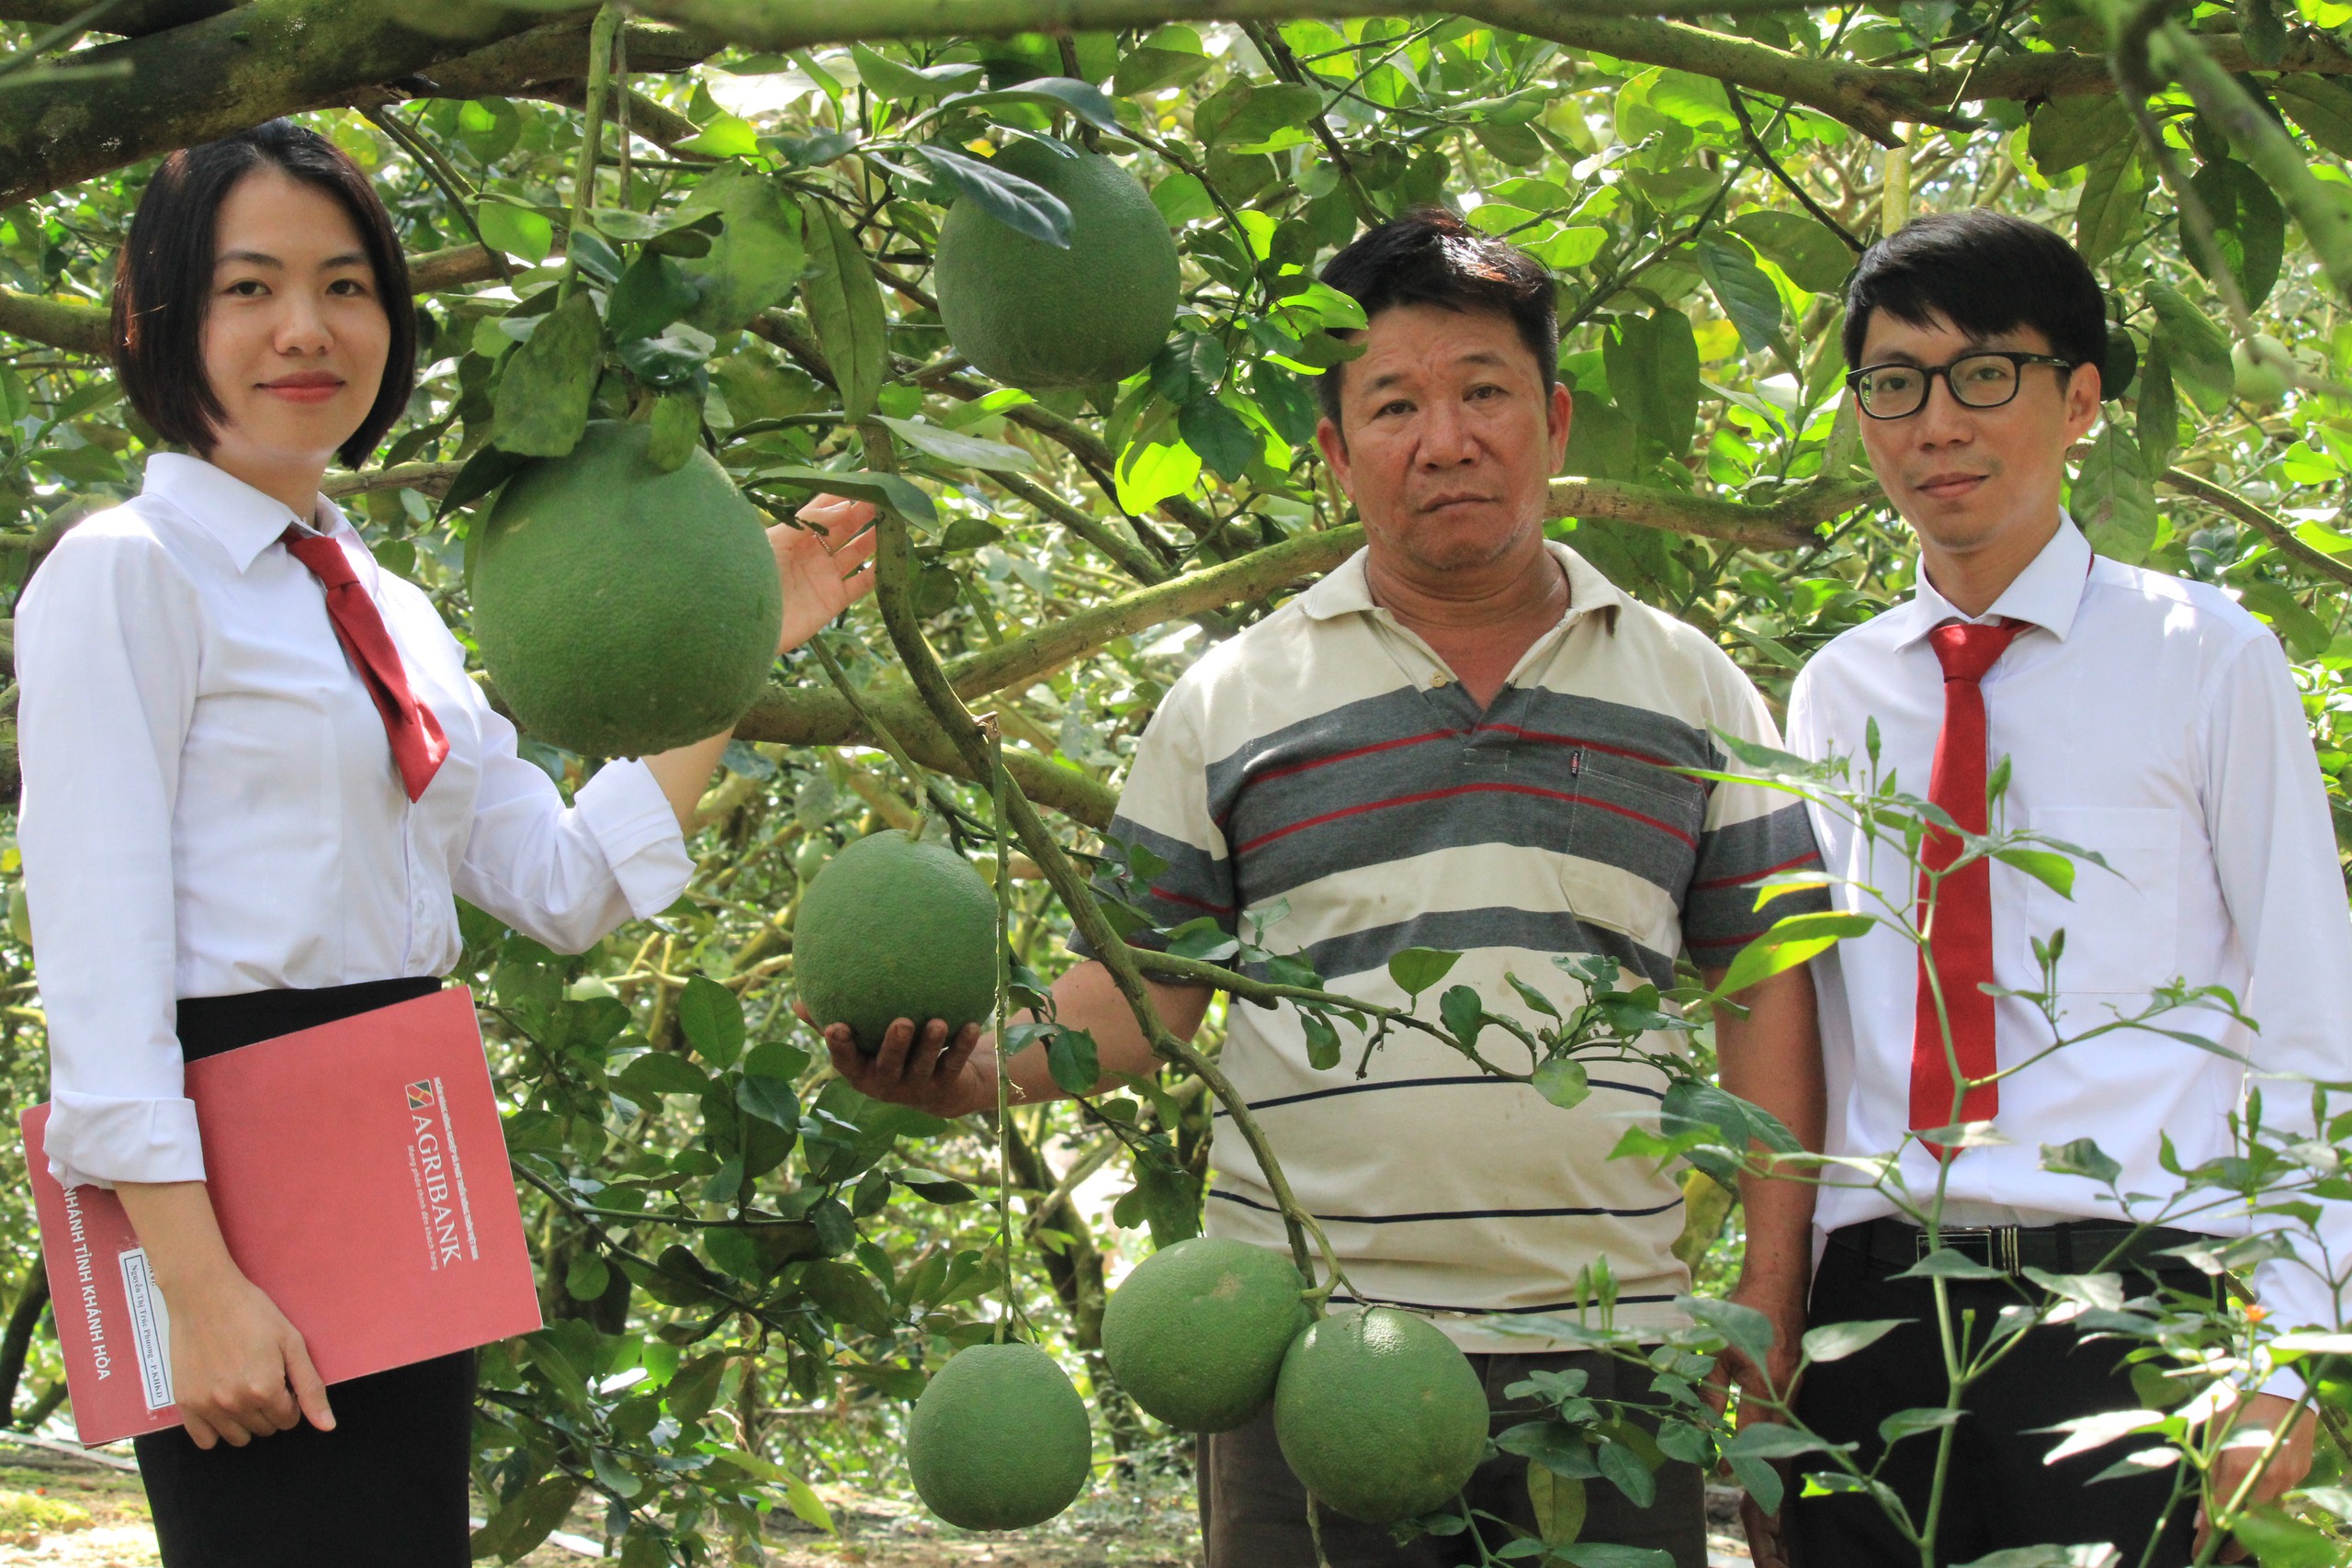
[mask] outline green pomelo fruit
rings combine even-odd
[[[1311,1320],[1300,1295],[1306,1285],[1288,1258],[1227,1238],[1195,1237],[1158,1251],[1134,1269],[1112,1295],[1101,1324],[1104,1355],[1120,1387],[1146,1412],[1179,1430],[1213,1433],[1231,1430],[1250,1420],[1272,1395],[1286,1350]]]
[[[941,316],[955,348],[985,374],[1009,385],[1032,389],[1091,386],[1118,381],[1148,365],[1169,335],[1180,300],[1179,256],[1165,222],[1141,184],[1109,158],[1089,153],[1068,159],[1041,143],[1024,141],[997,154],[995,164],[1058,196],[1070,210],[1070,244],[1064,250],[1024,235],[993,218],[968,197],[957,199],[940,228],[933,275]]]
[[[698,447],[678,469],[664,473],[647,459],[648,425],[593,422],[571,454],[530,467],[508,484],[487,521],[472,571],[473,633],[498,692],[534,737],[590,756],[642,756],[699,740],[730,728],[757,697],[774,661],[783,617],[778,575],[760,512],[742,497],[716,460]]]
[[[2283,367],[2291,358],[2284,344],[2269,334],[2256,334],[2252,339],[2239,342],[2233,349],[2233,390],[2240,399],[2259,405],[2274,405],[2284,398],[2288,386]]]
[[[914,1483],[924,1503],[944,1520],[969,1530],[1006,1530],[1038,1524],[1063,1512],[1086,1487],[1091,1462],[1091,1432],[1085,1404],[1062,1369],[1034,1345],[1016,1343],[974,1345],[958,1352],[924,1389],[910,1417],[906,1455]]]
[[[1281,1369],[1274,1406],[1277,1440],[1290,1468],[1318,1499],[1351,1518],[1383,1526],[1428,1512],[1456,1495],[1481,1461],[1490,1421],[1482,1382],[1459,1349],[1427,1320],[1396,1309],[1376,1307],[1338,1314],[1317,1323],[1293,1343]]]
[[[895,829],[856,840],[832,858],[804,892],[794,923],[794,962],[799,998],[819,1027],[846,1022],[861,1049],[873,1054],[892,1021],[907,1017],[919,1028],[933,1019],[944,1019],[954,1032],[992,1015],[995,994],[996,892],[963,857],[942,846],[922,842]]]

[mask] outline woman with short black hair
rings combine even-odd
[[[23,784],[19,841],[51,1040],[53,1099],[45,1155],[61,1182],[115,1186],[150,1258],[170,1314],[173,1387],[184,1427],[137,1440],[164,1562],[171,1568],[456,1567],[468,1562],[470,1352],[322,1388],[297,1330],[225,1252],[207,1190],[195,1106],[183,1095],[184,1061],[429,993],[460,953],[453,893],[562,952],[673,902],[692,873],[682,834],[728,738],[601,768],[568,806],[467,674],[464,652],[422,591],[382,570],[319,484],[331,457],[356,468],[408,406],[416,337],[405,266],[391,221],[362,173],[323,136],[279,120],[164,159],[142,197],[117,272],[116,368],[136,412],[177,451],[151,455],[139,497],[83,522],[58,545],[22,595],[16,626]],[[770,531],[786,592],[785,645],[802,640],[867,589],[870,539],[845,544],[872,515],[866,504],[824,499],[802,513],[810,528]]]

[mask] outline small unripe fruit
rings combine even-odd
[[[2284,344],[2270,335],[2258,333],[2249,340],[2240,342],[2232,349],[2234,391],[2238,399],[2258,405],[2274,405],[2282,400],[2289,386],[2284,369],[2292,360]]]

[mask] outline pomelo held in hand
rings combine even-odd
[[[933,276],[942,320],[955,348],[982,372],[1005,384],[1030,389],[1091,386],[1122,379],[1148,365],[1171,331],[1180,296],[1178,253],[1162,217],[1141,183],[1111,159],[1088,152],[1070,158],[1038,141],[1022,141],[997,153],[994,165],[1052,192],[1070,209],[1069,246],[1065,250],[1025,235],[993,218],[970,197],[957,199],[941,226]]]
[[[664,472],[646,457],[650,426],[593,422],[570,455],[537,463],[510,481],[486,522],[472,573],[472,630],[497,691],[532,735],[591,756],[642,756],[696,741],[730,728],[758,696],[775,658],[782,624],[782,594],[763,514],[741,496],[717,461],[698,447],[677,469]]]
[[[1272,1398],[1286,1350],[1311,1320],[1301,1296],[1305,1284],[1290,1259],[1265,1249],[1225,1238],[1193,1237],[1158,1251],[1134,1269],[1113,1294],[1102,1317],[1103,1353],[1118,1383],[1143,1410],[1179,1430],[1211,1433],[1231,1430],[1248,1422]]]
[[[1086,1487],[1091,1463],[1091,1436],[1086,1406],[1066,1373],[1049,1356],[1031,1344],[1009,1343],[971,1346],[960,1351],[931,1381],[918,1400],[910,1423],[906,1459],[915,1485],[925,1504],[949,1523],[976,1531],[1014,1529],[1043,1522],[1063,1512]]]
[[[1333,1315],[1314,1325],[1292,1345],[1282,1368],[1274,1404],[1277,1441],[1289,1466],[1315,1496],[1340,1513],[1367,1523],[1385,1525],[1431,1511],[1457,1495],[1481,1460],[1488,1429],[1488,1405],[1481,1382],[1460,1350],[1427,1320],[1396,1309],[1377,1307]]]
[[[996,893],[966,859],[942,845],[922,842],[901,830],[888,829],[854,841],[828,863],[803,894],[794,924],[794,964],[799,998],[819,1027],[846,1022],[861,1050],[872,1055],[892,1021],[907,1017],[919,1028],[934,1018],[947,1021],[951,1032],[992,1016],[995,992]]]

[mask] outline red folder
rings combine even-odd
[[[530,1332],[541,1325],[534,1277],[470,992],[458,987],[189,1063],[186,1093],[196,1103],[212,1203],[232,1258],[301,1333],[320,1375],[329,1384]],[[24,1112],[22,1125],[72,1407],[81,1442],[93,1445],[178,1425],[171,1396],[167,1314],[136,1235],[114,1191],[88,1185],[66,1191],[50,1174],[42,1143],[49,1105]]]

